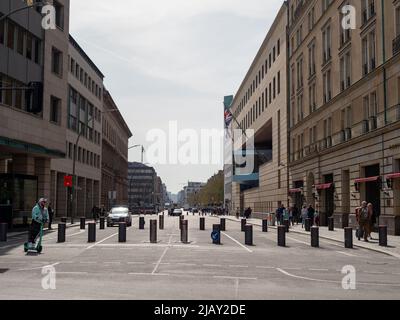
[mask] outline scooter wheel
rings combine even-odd
[[[43,247],[42,246],[38,246],[37,248],[37,252],[40,253],[42,252]]]

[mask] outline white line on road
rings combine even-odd
[[[342,283],[338,281],[337,281],[321,279],[315,279],[306,277],[298,276],[291,274],[280,268],[277,268],[276,270],[290,277],[304,280],[320,282],[335,283]]]
[[[57,275],[64,274],[69,275],[67,274],[76,275],[86,275],[89,273],[87,272],[59,272],[58,270]]]
[[[233,241],[246,250],[251,253],[254,252],[248,248],[240,243],[240,242],[230,236],[224,232],[221,232],[222,234],[226,236]]]
[[[143,265],[146,263],[144,262],[127,262],[127,264],[134,265]]]
[[[158,261],[152,273],[152,274],[156,274],[155,273],[161,263],[162,260],[166,254],[169,248],[170,247],[166,247],[162,255]],[[172,236],[172,234],[169,239],[168,245],[169,244],[171,244]]]
[[[204,267],[222,267],[222,265],[212,264],[203,264]]]
[[[364,273],[369,274],[385,274],[385,272],[371,271],[363,271]]]
[[[229,265],[230,268],[249,268],[249,266],[237,265]]]
[[[314,269],[310,268],[309,271],[329,271],[329,269]]]
[[[256,266],[256,269],[277,269],[275,267],[263,266]]]
[[[152,273],[128,273],[129,275],[144,276],[171,276],[168,274]]]
[[[238,299],[239,295],[239,279],[235,279],[235,299]]]
[[[304,244],[308,246],[310,246],[310,243],[309,243],[302,241],[289,237],[287,237],[287,239],[300,243]]]
[[[117,233],[119,232],[115,233],[112,235],[98,242],[97,242],[94,244],[86,248],[86,249],[90,249],[100,244],[113,237],[119,234]]]
[[[213,278],[224,279],[245,280],[257,280],[257,278],[243,277],[238,277],[222,276],[213,276]]]
[[[357,255],[351,254],[346,252],[340,251],[336,251],[336,252],[347,256],[354,257],[359,257]]]
[[[17,271],[29,271],[42,269],[48,267],[46,268],[50,267],[54,267],[60,264],[60,262],[57,262],[51,265],[46,265],[38,267],[30,268],[20,269],[15,270]]]

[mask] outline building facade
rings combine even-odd
[[[68,78],[68,102],[63,116],[66,133],[64,147],[66,155],[65,159],[56,159],[51,162],[51,176],[52,182],[51,197],[54,201],[54,206],[57,216],[75,217],[84,216],[91,216],[93,206],[100,207],[101,183],[102,131],[103,95],[103,81],[104,77],[102,73],[75,40],[72,36],[69,36],[68,55],[63,57],[67,67],[62,71]],[[64,175],[73,175],[74,171],[76,176],[72,201],[67,201],[70,197],[67,189],[64,185]]]
[[[326,225],[329,217],[334,217],[337,226],[342,227],[355,225],[354,211],[364,200],[373,204],[375,213],[380,215],[379,223],[388,225],[389,233],[400,235],[400,67],[400,1],[351,0],[343,1],[301,1],[289,0],[289,57],[290,79],[289,83],[290,109],[290,191],[292,200],[299,205],[305,203],[314,205],[320,213],[322,225]],[[343,21],[353,21],[355,29],[343,28]],[[351,5],[355,10],[346,11],[345,5]]]
[[[247,206],[253,208],[254,216],[259,216],[272,211],[281,203],[288,204],[288,165],[287,122],[287,75],[287,49],[286,33],[287,21],[287,6],[283,4],[265,39],[232,102],[231,111],[234,117],[233,130],[249,130],[243,138],[244,142],[249,138],[254,137],[254,148],[242,152],[243,144],[234,145],[234,155],[244,155],[255,158],[255,167],[252,173],[244,174],[238,174],[237,164],[234,163],[232,185],[232,209],[231,214],[238,210],[242,213]]]
[[[62,114],[66,110],[67,100],[68,37],[69,31],[69,0],[50,1],[56,8],[56,29],[44,30],[42,26],[42,16],[39,9],[26,9],[13,14],[0,22],[0,186],[0,206],[11,206],[15,220],[30,216],[32,207],[39,197],[48,197],[52,202],[50,165],[51,161],[65,156],[65,120]],[[6,15],[14,10],[27,6],[23,1],[0,1],[0,15]]]
[[[157,174],[153,168],[138,162],[129,162],[128,165],[128,199],[129,207],[132,209],[136,207],[146,207],[155,205],[155,187],[157,178]]]
[[[103,106],[102,129],[102,162],[101,171],[102,169],[101,186],[102,190],[101,195],[101,206],[109,210],[114,205],[128,205],[128,143],[132,135],[131,131],[120,113],[116,104],[112,98],[111,94],[105,89],[103,91]]]

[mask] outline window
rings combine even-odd
[[[298,118],[297,121],[299,122],[303,120],[304,118],[303,100],[303,95],[299,95],[298,97],[298,101],[297,106],[298,116],[297,114]]]
[[[329,102],[332,98],[331,83],[331,72],[332,71],[328,70],[323,74],[323,85],[324,99],[324,103],[325,103]]]
[[[313,7],[308,14],[308,24],[309,30],[310,32],[313,28],[315,23],[315,8]]]
[[[372,31],[366,36],[362,39],[362,54],[363,74],[364,76],[375,69],[376,67],[376,44],[375,31]]]
[[[79,78],[79,72],[80,68],[78,63],[76,63],[75,75],[78,80]]]
[[[72,153],[72,143],[68,143],[68,155],[71,160],[73,156]]]
[[[399,5],[396,9],[395,13],[396,29],[396,35],[397,37],[400,36],[400,7]],[[1,41],[1,24],[0,26],[0,43]]]
[[[346,29],[343,28],[340,23],[339,29],[340,37],[340,45],[342,46],[349,42],[351,38],[351,32],[350,28]],[[340,8],[340,20],[338,21],[343,21],[343,20],[345,17],[343,13],[342,12],[342,8]],[[348,5],[348,3],[344,4],[347,5]]]
[[[298,90],[302,88],[303,86],[303,60],[302,58],[297,61],[297,88]]]
[[[17,35],[17,52],[22,55],[23,55],[24,45],[24,30],[22,28],[18,28]]]
[[[273,99],[277,98],[276,97],[276,77],[274,77],[273,80]]]
[[[314,81],[309,87],[309,110],[310,114],[316,111],[316,84]]]
[[[8,21],[7,32],[7,44],[8,48],[13,49],[14,49],[15,35],[15,26],[12,22]]]
[[[326,11],[332,2],[334,0],[322,0],[323,6],[323,12]]]
[[[28,32],[26,39],[26,58],[30,60],[32,59],[32,41],[33,41],[32,37]]]
[[[57,49],[53,47],[52,50],[52,72],[60,76],[62,76],[62,52]]]
[[[55,18],[57,27],[61,28],[59,29],[64,29],[64,8],[59,2],[55,1],[54,0],[53,5],[55,9]]]
[[[0,21],[0,44],[4,44],[5,27],[5,21],[3,20],[4,21]],[[0,18],[2,16],[1,12],[0,14]]]
[[[277,54],[279,57],[280,53],[280,39],[278,39],[277,42]]]
[[[35,57],[34,59],[35,63],[40,64],[41,62],[41,43],[39,39],[35,38],[34,39],[34,47]]]
[[[312,42],[309,46],[309,77],[311,77],[316,73],[315,50],[316,47],[315,42]]]
[[[73,75],[75,72],[75,60],[71,58],[70,70]]]
[[[291,70],[291,94],[294,95],[295,93],[295,67],[296,66],[292,65]]]
[[[367,23],[370,19],[376,15],[375,8],[375,0],[362,0],[362,23],[363,25]]]
[[[61,101],[60,99],[53,96],[51,96],[50,103],[50,120],[51,122],[59,124],[61,119]]]
[[[322,33],[323,43],[323,64],[326,64],[331,58],[331,28],[329,24],[327,27],[325,27]]]
[[[281,88],[281,79],[280,70],[278,73],[278,96],[280,94]]]
[[[350,52],[348,52],[340,58],[340,78],[341,80],[340,85],[341,91],[343,91],[350,87],[351,83],[351,56]]]

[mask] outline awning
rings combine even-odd
[[[386,179],[391,180],[396,179],[400,179],[400,173],[392,173],[394,174],[390,174],[386,176]]]
[[[325,190],[329,189],[333,187],[333,183],[329,183],[325,184],[315,185],[315,189],[318,190]]]
[[[302,191],[302,189],[300,188],[297,188],[293,189],[289,189],[289,193],[292,194],[301,193]]]
[[[377,177],[360,178],[355,180],[355,183],[363,183],[372,182],[376,182],[382,177],[378,176],[375,176]]]

